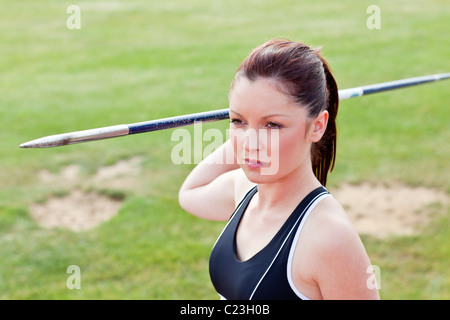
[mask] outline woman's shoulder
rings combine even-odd
[[[352,242],[360,242],[359,236],[353,224],[347,215],[341,204],[334,197],[330,196],[325,198],[317,204],[312,214],[308,219],[309,228],[314,231],[314,237],[316,244],[328,251],[337,249],[339,247],[345,246]]]
[[[368,276],[367,272],[370,262],[362,242],[350,219],[349,219],[340,203],[334,197],[327,197],[320,202],[309,217],[302,233],[306,231],[305,238],[310,256],[310,270],[312,277],[319,285],[323,298],[336,299],[378,299],[378,294],[376,290],[368,290],[366,283]]]

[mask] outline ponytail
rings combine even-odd
[[[336,155],[337,133],[336,119],[337,115],[339,102],[338,89],[336,82],[331,72],[327,62],[320,56],[318,56],[322,62],[324,71],[327,91],[326,108],[329,114],[328,123],[325,132],[320,141],[313,143],[311,153],[312,165],[313,171],[316,177],[324,187],[326,185],[328,173],[332,171],[334,167]]]

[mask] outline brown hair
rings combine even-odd
[[[321,56],[318,50],[312,50],[308,45],[283,39],[276,39],[269,41],[254,49],[239,67],[232,83],[231,88],[239,78],[244,77],[251,81],[261,78],[273,79],[277,89],[291,97],[293,101],[308,109],[309,118],[315,118],[324,110],[328,110],[329,116],[326,130],[321,140],[313,144],[311,149],[312,167],[315,175],[322,185],[326,185],[328,172],[331,172],[334,166],[336,154],[336,119],[339,101],[337,84],[326,61]]]

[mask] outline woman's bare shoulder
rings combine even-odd
[[[318,203],[313,212],[308,219],[308,228],[312,230],[314,235],[313,240],[315,240],[316,244],[328,253],[342,246],[348,245],[348,242],[360,241],[359,236],[354,226],[340,203],[332,196],[324,199]]]
[[[370,261],[368,257],[363,244],[354,226],[341,205],[334,197],[327,197],[318,204],[308,219],[306,226],[308,235],[307,241],[314,256],[314,273],[313,277],[321,289],[323,298],[337,299],[346,298],[377,298],[378,293],[370,290],[366,287],[367,275],[367,269],[370,265]]]

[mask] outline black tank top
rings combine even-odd
[[[216,290],[223,299],[236,300],[280,300],[307,299],[294,286],[291,277],[291,267],[293,252],[306,217],[321,199],[330,194],[323,186],[315,189],[304,198],[269,243],[260,251],[246,261],[240,261],[237,256],[236,241],[236,231],[240,221],[251,199],[257,191],[257,187],[253,187],[246,195],[236,209],[213,247],[209,263],[209,269],[211,280]]]

